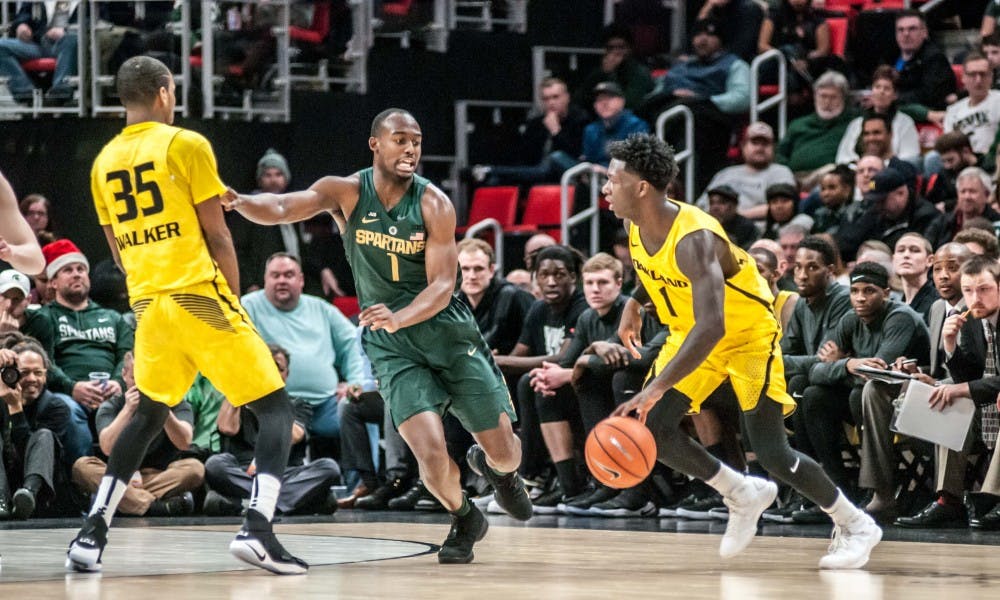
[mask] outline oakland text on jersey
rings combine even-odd
[[[671,287],[685,288],[689,286],[688,282],[684,280],[665,277],[658,273],[655,269],[649,268],[636,259],[632,260],[635,269],[643,273],[654,280],[660,281]]]
[[[119,251],[131,247],[149,244],[172,238],[181,236],[180,227],[179,222],[171,222],[162,224],[139,231],[135,231],[125,232],[115,237]]]
[[[415,237],[419,236],[422,239],[414,239],[406,240],[382,233],[368,230],[358,229],[355,233],[355,241],[360,246],[372,246],[392,253],[406,255],[414,255],[423,252],[426,244],[422,233],[412,235],[411,237]]]

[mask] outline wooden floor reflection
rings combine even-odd
[[[725,562],[717,557],[720,535],[708,534],[522,527],[507,519],[495,520],[487,538],[477,546],[474,564],[439,566],[432,551],[448,532],[442,515],[441,524],[394,522],[355,523],[328,522],[279,525],[278,530],[287,547],[313,564],[307,577],[277,577],[258,570],[246,570],[225,551],[234,529],[229,525],[113,529],[103,575],[66,574],[63,565],[65,544],[74,532],[69,529],[0,530],[0,599],[43,598],[150,600],[297,598],[499,599],[522,598],[675,598],[741,600],[793,598],[844,600],[995,598],[1000,585],[1000,550],[998,546],[890,541],[881,543],[865,571],[821,572],[815,567],[828,542],[818,538],[758,537],[744,555]]]

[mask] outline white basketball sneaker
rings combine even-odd
[[[762,513],[774,502],[778,492],[776,484],[770,481],[755,477],[746,476],[743,484],[733,491],[730,496],[723,498],[729,509],[729,516],[725,534],[720,545],[719,553],[722,558],[730,558],[742,552],[751,542],[757,531],[757,524]]]
[[[856,515],[847,523],[842,526],[838,525],[834,527],[832,540],[827,554],[819,560],[819,567],[823,569],[857,569],[863,567],[868,561],[872,550],[880,541],[882,537],[882,530],[868,514],[859,510]]]

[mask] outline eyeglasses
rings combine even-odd
[[[22,378],[33,376],[37,378],[45,377],[47,371],[43,369],[31,370],[26,369],[19,371]]]

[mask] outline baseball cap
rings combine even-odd
[[[721,184],[709,189],[706,193],[709,195],[718,195],[729,200],[734,203],[738,202],[739,194],[733,187],[727,184]]]
[[[869,189],[865,191],[865,200],[871,200],[881,201],[891,192],[902,186],[907,184],[907,179],[900,171],[892,167],[887,167],[873,177],[869,185]]]
[[[29,295],[30,289],[30,282],[27,276],[14,269],[10,269],[0,272],[0,295],[12,289],[20,289],[25,296]]]
[[[746,130],[745,137],[746,140],[764,138],[773,142],[775,138],[772,127],[764,122],[758,121],[749,125]]]
[[[605,81],[597,84],[593,89],[593,93],[595,97],[604,94],[620,97],[624,97],[624,94],[620,85],[615,82],[609,81]]]

